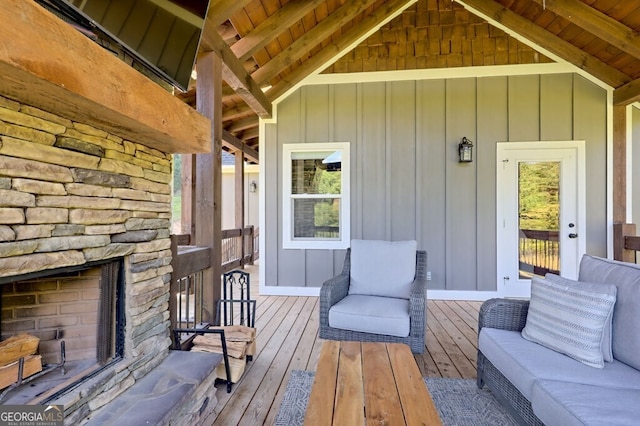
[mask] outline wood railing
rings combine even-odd
[[[638,263],[638,252],[640,252],[640,236],[637,235],[636,226],[635,224],[627,223],[614,223],[613,228],[613,243],[614,259],[634,263]]]
[[[171,235],[172,266],[173,270],[170,291],[169,306],[171,329],[189,329],[205,327],[203,307],[203,292],[206,285],[203,272],[211,267],[211,248],[191,245],[190,235]],[[259,234],[257,228],[252,226],[242,229],[222,230],[222,274],[253,263],[258,258]]]
[[[519,239],[519,260],[521,273],[528,275],[531,274],[544,275],[548,272],[559,274],[559,235],[558,231],[542,230],[529,230],[521,229]]]

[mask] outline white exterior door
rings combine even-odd
[[[497,253],[498,293],[504,297],[529,297],[531,276],[543,276],[549,271],[576,280],[580,259],[585,250],[585,156],[584,141],[568,141],[564,142],[517,142],[497,144]]]

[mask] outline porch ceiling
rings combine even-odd
[[[272,103],[311,73],[337,73],[538,63],[562,60],[574,64],[615,89],[614,100],[615,104],[628,104],[640,98],[640,1],[593,0],[365,0],[356,2],[345,0],[220,0],[212,3],[208,13],[201,51],[216,51],[224,61],[223,122],[226,149],[235,151],[244,145],[248,160],[257,161],[259,116],[269,117]],[[188,92],[177,96],[195,106],[195,83]],[[539,53],[529,46],[539,46]]]

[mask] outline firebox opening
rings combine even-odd
[[[105,368],[122,358],[124,351],[124,276],[122,259],[69,268],[64,268],[17,277],[10,281],[5,277],[0,282],[0,306],[2,314],[0,324],[0,338],[3,342],[10,337],[26,334],[40,339],[36,356],[41,357],[42,371],[34,373],[24,371],[25,357],[20,361],[11,377],[15,377],[15,382],[0,385],[0,404],[43,404],[54,400]]]

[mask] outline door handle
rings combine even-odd
[[[578,234],[576,233],[569,233],[568,236],[569,238],[574,239],[578,237]]]

